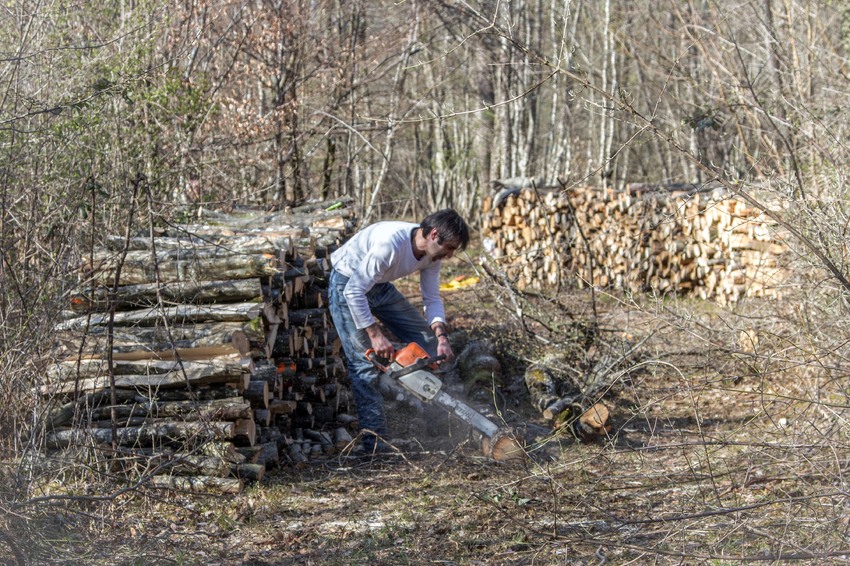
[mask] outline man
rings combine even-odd
[[[443,259],[450,259],[456,250],[465,250],[470,238],[468,225],[453,209],[445,209],[430,214],[419,224],[396,221],[378,222],[363,229],[331,255],[332,270],[329,287],[330,312],[344,349],[361,428],[382,437],[388,433],[382,395],[378,387],[379,371],[363,356],[370,347],[381,357],[390,358],[395,348],[381,329],[380,322],[404,344],[416,342],[432,356],[445,354],[447,362],[454,357],[447,335],[444,306],[439,293],[440,271]],[[392,281],[419,271],[424,316],[396,289]],[[362,447],[369,452],[387,449],[371,433],[364,438]]]

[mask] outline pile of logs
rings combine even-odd
[[[632,185],[624,191],[591,188],[515,190],[485,202],[484,243],[519,288],[552,288],[574,276],[582,287],[590,285],[636,292],[676,293],[714,300],[722,304],[734,303],[745,297],[776,297],[787,272],[782,262],[789,248],[775,236],[775,225],[765,214],[730,196],[721,188],[696,190],[685,188]]]
[[[299,467],[318,455],[325,456],[348,446],[352,439],[348,429],[356,420],[348,414],[351,404],[338,338],[328,320],[326,280],[329,254],[354,232],[352,211],[337,203],[324,203],[272,215],[249,210],[228,214],[205,213],[205,222],[169,227],[147,236],[110,238],[82,265],[80,291],[71,297],[69,316],[54,328],[64,358],[50,367],[40,391],[52,408],[47,444],[50,449],[73,450],[96,448],[140,465],[154,485],[191,490],[240,491],[245,480],[261,480],[267,468],[288,463]]]

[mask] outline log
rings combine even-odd
[[[236,449],[245,457],[245,462],[250,463],[263,465],[267,469],[271,469],[279,466],[280,459],[279,456],[278,443],[275,441],[270,441],[250,447],[244,447]]]
[[[288,321],[290,327],[304,327],[309,326],[315,329],[324,329],[328,327],[328,314],[326,309],[305,309],[301,310],[294,310],[290,311]]]
[[[183,280],[158,285],[154,283],[137,285],[127,285],[118,287],[110,304],[109,297],[111,290],[105,287],[97,287],[84,292],[72,294],[70,301],[72,311],[83,312],[108,311],[111,304],[119,311],[159,305],[161,300],[163,304],[192,304],[246,302],[258,302],[262,297],[262,291],[258,278],[251,279],[214,281],[199,281]]]
[[[128,362],[119,362],[116,366],[120,372],[136,370],[138,374],[117,373],[114,377],[114,387],[121,389],[150,389],[183,387],[189,385],[224,384],[242,380],[243,376],[247,379],[248,374],[244,372],[242,363],[229,357],[222,359],[214,359],[207,361],[183,362],[160,361]],[[105,360],[82,360],[80,366],[79,379],[74,373],[73,363],[64,363],[51,369],[53,373],[52,379],[61,381],[41,386],[40,391],[45,395],[105,389],[111,386]],[[159,373],[144,373],[156,371]],[[90,374],[94,377],[84,377]]]
[[[103,405],[111,403],[112,395],[110,391],[99,391],[80,395],[77,399],[59,405],[54,398],[51,403],[49,410],[49,427],[54,428],[63,427],[71,422],[75,416],[82,416],[87,407],[99,407]],[[115,401],[121,403],[130,402],[136,400],[136,394],[134,391],[122,390],[115,390]]]
[[[117,353],[140,351],[160,352],[175,349],[188,349],[231,344],[244,355],[249,349],[250,341],[258,341],[263,339],[262,329],[253,329],[250,323],[228,322],[194,323],[190,325],[180,325],[167,328],[162,326],[145,326],[117,327],[113,328],[112,352]],[[106,352],[108,327],[104,326],[91,326],[85,334],[82,329],[58,332],[57,338],[72,355],[87,355]]]
[[[290,414],[295,411],[297,405],[297,401],[278,399],[272,399],[269,404],[269,410],[272,415],[273,416]]]
[[[268,427],[272,422],[272,414],[270,410],[266,409],[253,409],[253,420],[258,424],[264,427]]]
[[[249,383],[247,388],[243,391],[243,395],[251,404],[251,406],[255,408],[268,409],[270,398],[268,383],[263,380],[249,381]]]
[[[262,464],[267,470],[280,467],[280,452],[278,451],[277,442],[265,442],[260,445],[260,453],[257,459],[257,464]]]
[[[251,381],[264,381],[268,383],[270,387],[274,385],[278,377],[276,366],[270,364],[268,365],[257,365],[251,373]]]
[[[230,255],[219,257],[206,257],[170,260],[166,260],[154,265],[149,258],[136,258],[129,255],[121,267],[119,285],[138,285],[197,280],[226,280],[254,278],[273,275],[278,272],[280,264],[276,254]],[[109,285],[114,283],[117,260],[105,260],[91,265],[85,265],[81,267],[82,276],[94,284]]]
[[[571,395],[557,400],[552,403],[543,410],[543,417],[549,420],[556,420],[560,422],[565,420],[582,412],[580,406],[577,402],[577,396]]]
[[[458,356],[458,367],[461,378],[465,384],[465,389],[469,391],[476,386],[489,386],[502,384],[502,368],[500,362],[495,356],[495,348],[489,341],[470,341]]]
[[[124,419],[136,416],[161,419],[178,418],[184,421],[197,421],[201,420],[222,421],[233,421],[251,417],[252,409],[250,404],[239,397],[218,400],[200,401],[178,401],[143,403],[137,403],[102,407],[92,410],[89,414],[91,420],[110,419],[114,411],[115,419]]]
[[[333,432],[333,443],[337,451],[341,451],[350,448],[353,443],[353,439],[348,431],[345,427],[336,427]]]
[[[174,348],[160,351],[137,350],[112,353],[113,362],[132,361],[174,361],[181,360],[185,362],[192,361],[200,361],[227,356],[241,359],[245,355],[231,343],[212,346],[204,346],[193,348]],[[92,354],[89,359],[105,359],[108,354]]]
[[[158,465],[166,469],[171,475],[186,476],[198,476],[225,477],[230,474],[231,467],[231,463],[220,457],[191,454],[183,454],[178,452],[170,454],[159,454],[154,456],[154,460],[162,460]]]
[[[259,303],[240,303],[217,305],[182,305],[163,309],[151,308],[115,313],[113,324],[120,326],[153,326],[161,323],[163,319],[171,320],[173,325],[190,324],[197,322],[245,322],[250,321],[260,316],[263,306]],[[62,322],[54,326],[55,331],[82,330],[91,326],[108,325],[109,321],[109,314],[91,314],[93,315],[73,318]]]
[[[182,476],[158,475],[151,477],[150,482],[151,486],[156,488],[195,493],[203,493],[210,492],[226,494],[237,494],[241,493],[243,486],[242,480],[235,478],[200,476]]]
[[[213,385],[206,385],[194,387],[190,390],[186,389],[166,390],[159,390],[151,392],[133,392],[137,397],[137,401],[142,402],[189,401],[202,402],[214,400],[234,399],[241,397],[241,391],[236,387],[229,384],[224,387]]]
[[[213,457],[218,457],[230,463],[239,463],[245,461],[245,457],[238,452],[236,448],[231,442],[212,441],[203,444],[198,450],[201,454]]]
[[[47,435],[47,447],[52,448],[64,448],[89,445],[93,442],[97,444],[109,444],[115,441],[118,445],[127,446],[147,446],[191,439],[202,441],[217,440],[233,438],[237,426],[231,422],[160,422],[153,424],[148,424],[136,427],[125,427],[117,428],[114,440],[111,428],[99,429],[73,429],[57,430]]]
[[[231,473],[240,480],[252,482],[261,482],[265,474],[266,469],[264,465],[252,463],[243,463],[241,464],[233,464],[231,467]]]
[[[293,467],[300,468],[306,467],[309,463],[309,461],[302,451],[300,443],[294,443],[289,444],[287,454]]]
[[[308,429],[304,429],[303,432],[304,437],[320,445],[324,454],[333,454],[336,450],[334,443],[331,437],[325,432]]]
[[[557,194],[522,190],[512,194],[490,212],[490,220],[484,223],[484,236],[490,240],[492,257],[504,266],[506,279],[513,279],[517,289],[536,289],[574,279],[579,286],[611,286],[634,292],[693,294],[725,304],[750,296],[773,295],[788,272],[782,268],[769,275],[756,266],[765,266],[761,257],[751,266],[743,253],[760,253],[766,249],[777,255],[767,261],[778,265],[784,246],[774,244],[773,227],[761,212],[717,189],[701,192],[703,187],[672,191],[621,191],[580,187]],[[742,275],[734,276],[720,268],[712,273],[688,267],[686,259],[708,257],[727,266],[743,266]],[[704,281],[705,276],[718,281]]]
[[[279,250],[286,249],[291,245],[291,237],[303,237],[303,230],[297,230],[290,236],[279,234],[273,235],[269,234],[244,236],[224,236],[220,235],[209,238],[200,238],[184,232],[178,237],[159,236],[154,238],[146,237],[133,237],[128,239],[122,236],[107,236],[105,244],[106,249],[114,251],[121,251],[126,247],[130,251],[151,250],[155,248],[159,251],[172,250],[200,249],[219,250],[219,254],[256,254],[275,253]],[[107,258],[109,254],[97,254],[97,259]]]
[[[246,359],[232,352],[227,355],[211,357],[207,356],[200,356],[198,360],[158,359],[114,359],[111,365],[112,373],[117,376],[145,374],[150,375],[171,373],[176,371],[189,370],[200,367],[215,368],[231,375],[237,375],[245,371]],[[81,378],[98,377],[108,372],[110,368],[109,361],[99,356],[93,356],[77,359],[68,359],[47,367],[47,375],[49,379],[56,381],[67,381]]]
[[[573,424],[573,430],[578,438],[586,441],[598,437],[604,436],[611,430],[610,415],[609,411],[603,403],[596,403],[591,407],[583,412]]]
[[[236,421],[233,430],[232,438],[236,446],[254,446],[256,442],[256,425],[252,417],[249,419],[241,419]]]

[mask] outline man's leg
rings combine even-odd
[[[329,309],[336,329],[341,341],[347,364],[349,379],[357,407],[360,428],[384,437],[387,433],[387,423],[384,411],[382,393],[377,389],[379,371],[363,356],[371,345],[366,332],[356,328],[349,309],[342,292],[348,279],[332,271],[329,289]],[[376,437],[368,433],[363,440],[363,447],[368,453],[376,448]]]
[[[388,283],[376,287],[370,295],[370,307],[374,315],[405,345],[412,342],[416,342],[425,349],[429,356],[436,356],[437,348],[437,341],[421,310],[413,306],[393,285]],[[419,409],[409,415],[414,436],[423,431],[434,437],[446,434],[448,422],[446,413],[435,405],[428,403],[414,405]],[[418,427],[415,423],[421,423]]]
[[[370,307],[375,317],[379,320],[405,345],[411,342],[416,342],[426,350],[430,356],[436,356],[437,342],[420,309],[415,307],[390,282],[375,286],[368,296]]]

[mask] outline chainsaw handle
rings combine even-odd
[[[390,364],[395,361],[400,354],[403,354],[406,348],[399,350],[395,350],[391,358],[388,359],[378,355],[374,349],[370,348],[364,354],[365,358],[378,368],[382,372],[388,372],[390,368]],[[420,367],[427,366],[437,370],[438,364],[446,359],[445,355],[425,358],[419,358],[416,364],[412,363],[409,359],[400,363],[404,364],[411,363],[406,367],[416,366]],[[399,357],[399,361],[406,358]],[[421,352],[424,354],[424,350]]]
[[[365,358],[373,364],[380,370],[387,373],[389,364],[394,360],[388,359],[378,355],[374,349],[370,348],[365,353]]]

